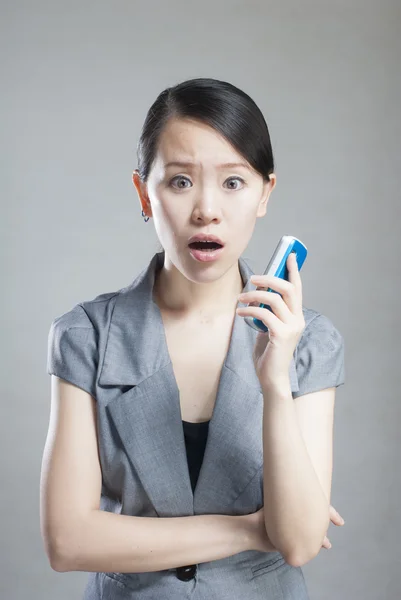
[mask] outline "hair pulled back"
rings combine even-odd
[[[137,148],[138,169],[141,180],[146,182],[154,162],[161,133],[170,118],[189,118],[207,124],[222,135],[267,182],[274,171],[274,161],[269,131],[262,113],[254,101],[244,92],[230,83],[210,78],[195,78],[180,83],[161,92],[147,113]]]

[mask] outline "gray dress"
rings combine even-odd
[[[101,509],[121,514],[148,517],[173,517],[208,514],[239,515],[252,513],[263,507],[263,457],[262,434],[263,398],[251,357],[257,332],[246,325],[242,317],[236,314],[229,348],[222,370],[214,410],[209,425],[205,451],[195,490],[191,487],[180,407],[179,393],[168,351],[161,314],[152,296],[155,274],[164,262],[164,252],[155,254],[143,271],[126,287],[77,304],[69,311],[54,319],[49,331],[47,371],[72,383],[90,393],[96,401],[100,457],[102,473]],[[309,600],[302,568],[288,565],[279,551],[266,553],[250,550],[219,560],[146,573],[89,572],[83,600],[175,600],[187,598],[194,600]],[[303,307],[306,325],[291,362],[289,375],[293,397],[344,383],[344,339],[328,318],[315,310]],[[239,258],[239,266],[245,290],[254,289],[249,279],[253,273],[245,259]]]

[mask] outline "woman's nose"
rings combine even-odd
[[[207,223],[215,221],[218,222],[221,220],[220,211],[217,207],[213,207],[207,206],[209,207],[196,207],[193,212],[193,217],[195,221],[199,222],[201,221]]]
[[[221,220],[221,208],[217,198],[212,192],[200,194],[195,203],[193,211],[193,216],[196,221],[202,221],[206,222],[219,221]]]

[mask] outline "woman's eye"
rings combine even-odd
[[[185,181],[189,182],[189,179],[185,178],[187,177],[179,176],[175,176],[170,182],[170,184],[173,184],[173,182],[178,181],[180,182]],[[179,185],[178,186],[174,186],[172,187],[177,187],[180,189],[184,189],[188,186]]]
[[[170,185],[179,189],[185,189],[190,186],[185,185],[186,182],[191,183],[189,179],[183,176],[176,176],[170,181]],[[245,182],[242,178],[238,177],[232,177],[227,179],[225,183],[229,182],[229,189],[234,190],[240,189],[238,185],[235,185],[235,182],[238,182],[244,186]],[[234,185],[231,184],[234,182]]]
[[[243,184],[245,183],[243,179],[239,177],[232,177],[226,180],[226,181],[230,183],[233,182],[237,181]],[[230,189],[236,190],[239,189],[237,185],[237,187],[234,187],[230,186]]]

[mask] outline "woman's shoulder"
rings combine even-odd
[[[293,398],[326,388],[341,386],[345,381],[344,338],[340,331],[328,316],[316,310],[303,306],[303,311],[305,322],[305,326],[296,348],[296,367],[299,391],[293,393]]]
[[[154,274],[160,259],[159,253],[156,253],[148,263],[143,266],[129,283],[124,286],[114,290],[100,293],[91,298],[80,301],[73,305],[70,309],[55,317],[50,327],[61,331],[72,328],[93,328],[100,330],[107,327],[114,309],[115,304],[120,298],[123,305],[126,301],[125,298],[128,297],[130,302],[135,304],[137,293],[142,296],[150,295]]]
[[[306,343],[308,341],[315,341],[328,342],[334,345],[343,344],[343,337],[331,318],[325,314],[315,309],[309,307],[303,306],[303,312],[305,323],[305,327],[300,342]]]
[[[92,298],[80,301],[76,303],[70,308],[64,312],[56,316],[51,323],[51,328],[55,328],[59,330],[67,330],[71,328],[92,328],[95,324],[109,308],[111,302],[120,294],[122,290],[118,290],[111,292],[104,292],[99,294]]]
[[[76,385],[96,397],[95,379],[99,362],[99,341],[104,333],[108,330],[108,315],[112,310],[111,304],[121,290],[116,291],[101,293],[90,299],[79,302],[63,313],[55,317],[51,323],[48,335],[47,366],[47,373],[55,375]]]

